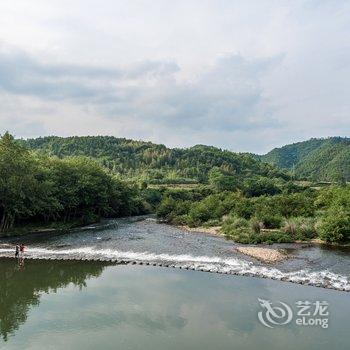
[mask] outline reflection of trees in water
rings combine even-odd
[[[0,334],[6,342],[9,334],[18,329],[19,325],[25,322],[29,311],[31,307],[40,304],[40,293],[56,292],[58,288],[64,287],[71,283],[82,288],[86,285],[86,280],[94,277],[98,277],[102,272],[106,264],[94,262],[85,262],[85,263],[70,261],[26,261],[24,267],[19,268],[15,259],[0,259]]]

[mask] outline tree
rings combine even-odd
[[[0,233],[9,229],[16,223],[36,221],[41,222],[57,221],[86,223],[96,221],[101,217],[140,214],[146,210],[146,205],[140,195],[140,191],[136,186],[128,185],[110,174],[95,161],[85,157],[72,157],[61,159],[44,155],[39,155],[26,149],[7,132],[0,140]]]
[[[245,180],[244,185],[244,192],[246,196],[251,197],[266,195],[274,195],[280,193],[281,191],[276,184],[276,183],[277,182],[272,179],[267,178],[263,177],[255,177]]]
[[[344,241],[350,241],[350,213],[340,210],[331,209],[327,213],[323,218],[320,228],[320,238],[328,242],[334,243]]]
[[[0,216],[1,220],[0,225],[0,231],[4,231],[12,227],[16,219],[36,214],[38,208],[38,202],[37,198],[42,195],[37,177],[39,170],[34,162],[30,152],[23,147],[7,132],[0,138]]]
[[[210,185],[219,192],[224,191],[233,191],[237,189],[238,187],[238,183],[236,177],[231,175],[225,175],[218,167],[214,167],[213,169],[209,171],[208,180]]]

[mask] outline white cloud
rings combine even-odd
[[[30,2],[2,0],[0,4],[0,112],[1,132],[7,129],[19,136],[90,134],[103,134],[148,139],[174,146],[189,146],[197,143],[212,144],[235,150],[262,152],[278,145],[310,137],[333,135],[349,135],[350,47],[347,40],[350,28],[350,3],[341,1],[261,1],[191,0],[171,2],[165,0],[139,1],[44,1],[34,0]]]

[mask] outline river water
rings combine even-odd
[[[0,258],[0,349],[11,350],[23,349],[30,350],[104,349],[139,350],[246,350],[310,350],[349,349],[350,344],[349,327],[350,293],[251,277],[223,275],[148,266],[115,265],[110,263],[90,261],[25,260],[24,266],[19,267],[14,259]],[[297,324],[296,304],[300,301],[313,303],[328,302],[326,318],[328,327],[306,323],[302,325]],[[287,324],[273,324],[271,329],[260,322],[258,316],[263,310],[258,299],[267,300],[277,306],[288,305],[294,314]]]
[[[286,249],[289,259],[275,264],[265,264],[237,252],[233,242],[222,237],[201,233],[189,232],[176,227],[158,223],[151,217],[135,217],[105,221],[99,224],[78,229],[69,234],[59,235],[28,236],[17,239],[2,240],[0,243],[14,243],[23,242],[28,247],[25,256],[40,259],[56,258],[89,260],[96,259],[109,259],[121,261],[130,261],[174,266],[179,268],[201,270],[221,273],[254,276],[330,288],[345,291],[350,291],[350,248],[335,248],[319,245],[304,245],[288,244],[273,246]],[[0,250],[0,256],[13,256],[13,249],[2,246]]]

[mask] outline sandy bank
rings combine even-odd
[[[270,262],[268,263],[277,262],[283,260],[287,258],[287,255],[276,249],[269,248],[255,247],[237,247],[236,250],[243,254],[248,255],[257,259],[264,262]]]
[[[182,225],[184,226],[176,226],[187,231],[192,232],[203,233],[215,235],[222,236],[224,236],[224,234],[220,232],[221,227],[220,226],[208,227],[196,227],[192,228],[188,226]]]

